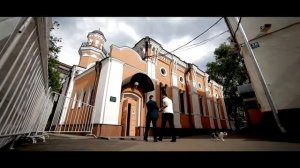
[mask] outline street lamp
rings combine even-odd
[[[134,88],[136,89],[138,87],[139,83],[138,82],[134,82]]]

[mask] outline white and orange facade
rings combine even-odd
[[[162,93],[164,90],[173,101],[174,113],[174,122],[175,128],[182,129],[200,129],[207,130],[214,129],[225,130],[230,129],[226,110],[223,98],[223,87],[212,80],[208,82],[208,74],[202,71],[195,65],[186,63],[176,56],[163,49],[161,45],[154,40],[148,37],[141,39],[133,48],[125,47],[119,47],[112,45],[108,54],[103,47],[106,40],[102,32],[98,30],[89,33],[87,37],[88,41],[79,48],[80,60],[79,66],[73,66],[71,77],[68,88],[66,91],[66,96],[90,104],[95,107],[92,121],[93,125],[93,133],[97,136],[143,136],[145,126],[146,108],[146,103],[150,94],[154,95],[154,100],[161,106]],[[79,110],[80,104],[70,104],[70,102],[65,102],[60,124],[66,123],[63,116],[72,113],[81,112],[76,115],[84,115],[84,110]],[[158,127],[160,127],[161,121],[161,115],[158,120]]]

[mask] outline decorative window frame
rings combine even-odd
[[[179,76],[179,79],[180,83],[184,84],[184,78],[181,76]],[[181,81],[181,79],[182,79],[182,80]]]
[[[160,69],[160,74],[163,76],[167,76],[167,72],[166,68],[162,67]],[[165,72],[165,74],[162,73],[162,70],[166,71]]]
[[[199,81],[198,84],[199,89],[202,89],[202,85]]]

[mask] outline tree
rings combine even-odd
[[[61,38],[54,37],[53,35],[50,35],[50,43],[48,59],[48,73],[49,87],[53,88],[52,89],[52,91],[59,92],[61,85],[59,78],[58,65],[58,59],[57,61],[58,54],[61,50],[61,46],[57,46],[57,42],[61,42]],[[53,26],[50,31],[55,30],[53,29],[58,29],[59,25],[60,24],[56,21],[54,21]]]
[[[238,86],[244,84],[248,81],[247,71],[244,65],[243,58],[236,49],[224,43],[219,46],[219,47],[215,49],[214,53],[216,62],[211,62],[206,65],[208,70],[205,72],[209,74],[211,79],[222,85],[223,85],[224,99],[226,106],[228,114],[231,117],[235,120],[236,125],[237,129],[243,123],[244,118],[242,118],[243,108],[243,100],[239,95],[237,89]]]

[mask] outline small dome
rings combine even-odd
[[[100,27],[99,30],[95,30],[89,33],[88,36],[91,34],[98,34],[103,36],[105,41],[106,41],[106,39],[104,35],[100,30]]]
[[[90,33],[97,33],[103,36],[105,35],[99,30],[95,30],[92,32]]]

